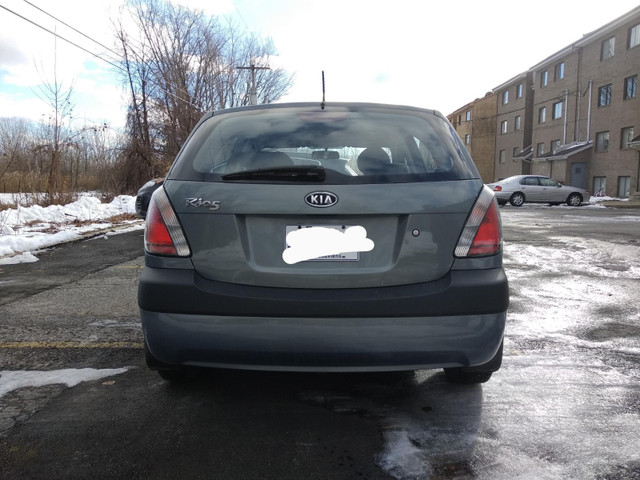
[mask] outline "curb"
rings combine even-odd
[[[640,209],[640,202],[620,201],[606,201],[599,203],[602,205],[609,208],[619,208],[628,209],[635,208]]]

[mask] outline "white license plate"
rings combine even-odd
[[[341,253],[317,257],[306,261],[359,261],[359,252],[341,252]],[[352,225],[285,225],[285,248],[291,248],[287,243],[286,238],[289,233],[300,229],[318,227],[328,228],[343,232]]]

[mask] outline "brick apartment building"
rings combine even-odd
[[[471,102],[447,116],[473,157],[485,183],[519,174],[538,174],[551,176],[561,182],[585,188],[590,192],[617,197],[626,197],[640,189],[640,101],[637,90],[640,71],[640,7],[592,32],[494,89],[483,98]]]

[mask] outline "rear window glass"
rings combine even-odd
[[[280,107],[240,110],[217,114],[201,124],[179,156],[169,176],[174,179],[216,181],[252,181],[242,172],[297,170],[312,167],[323,170],[324,182],[333,184],[438,181],[478,178],[478,174],[464,147],[448,122],[428,111],[370,106],[328,106],[325,111],[315,106]],[[263,177],[254,177],[263,182]]]

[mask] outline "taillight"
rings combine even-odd
[[[147,213],[144,238],[146,252],[153,254],[185,257],[190,255],[190,249],[187,242],[177,217],[162,186],[152,196]]]
[[[501,227],[501,221],[497,205],[492,190],[485,186],[479,196],[466,223],[455,250],[455,256],[460,257],[483,256],[497,254],[501,249],[502,240]]]
[[[499,185],[495,185],[493,188],[494,191],[498,192],[502,191],[502,187]]]

